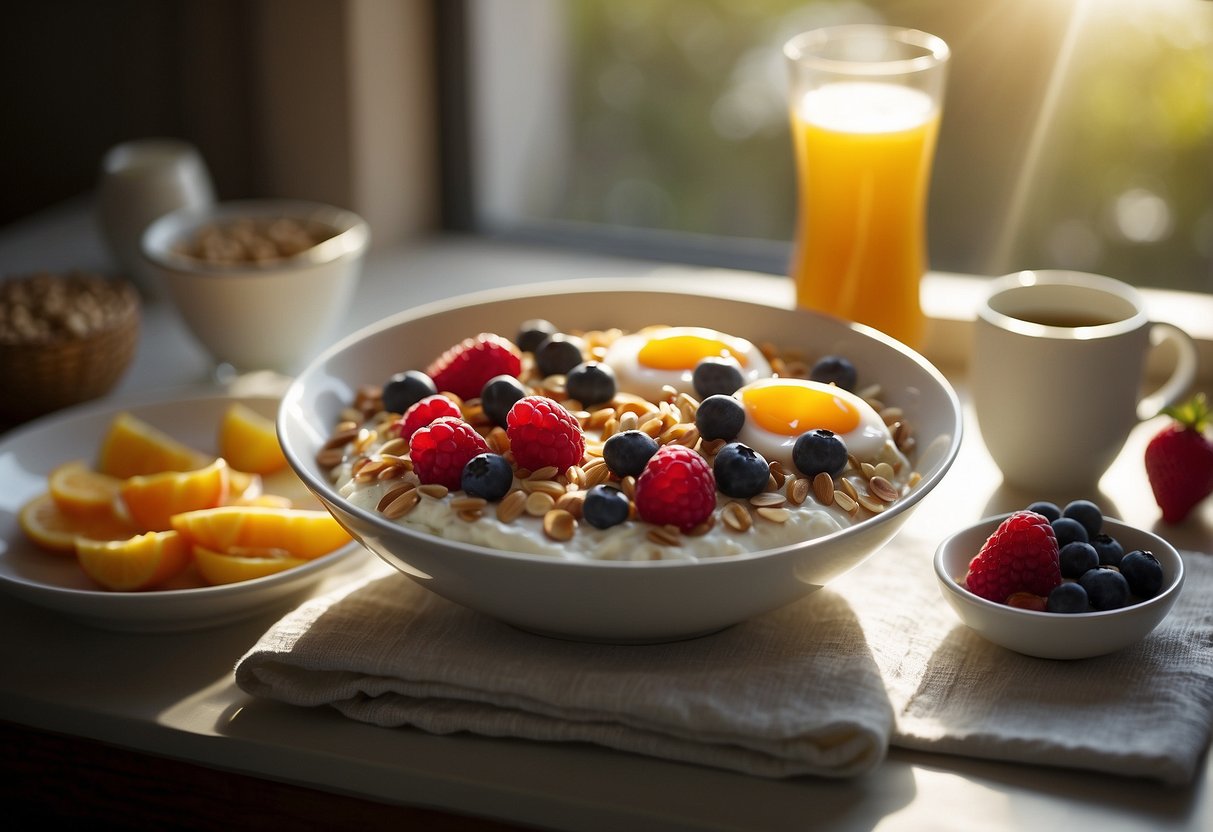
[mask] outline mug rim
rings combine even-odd
[[[996,278],[978,308],[978,317],[1000,329],[1033,337],[1072,341],[1112,337],[1136,331],[1149,323],[1143,296],[1133,287],[1117,279],[1093,273],[1059,269],[1024,270]],[[1033,286],[1061,286],[1078,287],[1114,297],[1129,304],[1133,310],[1132,314],[1111,322],[1081,326],[1057,326],[1030,321],[998,310],[992,304],[997,298],[1010,292]]]

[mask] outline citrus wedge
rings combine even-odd
[[[279,442],[274,421],[238,401],[227,406],[221,421],[218,436],[218,444],[220,453],[234,469],[257,474],[270,474],[285,468],[287,463]]]
[[[229,470],[225,459],[218,458],[202,469],[184,472],[171,471],[143,476],[132,476],[121,483],[120,495],[131,521],[142,531],[165,531],[173,528],[171,517],[178,513],[220,506],[227,499],[229,487]]]
[[[82,460],[75,460],[57,466],[48,476],[49,491],[60,510],[69,515],[84,517],[113,516],[122,480],[93,470],[88,463]]]
[[[45,550],[67,554],[74,553],[77,539],[82,538],[101,540],[124,539],[130,536],[135,530],[121,519],[111,514],[92,516],[78,516],[65,513],[58,506],[54,498],[48,491],[26,502],[19,511],[18,522],[21,529],[34,544]]]
[[[208,584],[214,585],[235,583],[278,573],[308,563],[306,559],[289,556],[284,550],[274,549],[263,550],[249,549],[237,549],[231,552],[221,552],[200,546],[194,546],[193,551],[197,571]]]
[[[239,499],[249,499],[259,496],[263,490],[263,483],[261,475],[238,470],[231,466],[230,460],[226,460],[229,467],[229,487],[228,500],[233,502]]]
[[[294,501],[290,498],[282,495],[267,493],[261,493],[251,496],[242,495],[237,497],[229,498],[228,504],[235,506],[254,506],[287,509],[294,507]]]
[[[289,509],[258,506],[224,506],[216,508],[186,512],[172,516],[172,525],[194,546],[227,553],[239,548],[282,549],[292,556],[309,560],[329,553],[349,543],[352,538],[326,510]]]
[[[174,531],[158,531],[135,535],[124,540],[98,541],[81,538],[77,540],[75,549],[78,560],[85,573],[106,589],[121,591],[134,591],[150,589],[160,585],[184,571],[190,561],[190,551],[184,539]]]
[[[190,471],[203,467],[212,461],[213,457],[188,446],[130,413],[123,412],[114,417],[100,446],[97,467],[98,471],[121,479],[170,471]]]

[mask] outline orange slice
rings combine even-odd
[[[58,506],[53,496],[47,492],[35,497],[23,505],[18,514],[18,522],[21,529],[34,544],[45,550],[67,554],[74,553],[77,539],[84,538],[102,540],[125,539],[135,531],[131,526],[112,514],[92,516],[78,516],[65,513]]]
[[[84,460],[76,460],[58,465],[48,476],[49,491],[60,510],[69,515],[88,517],[108,516],[113,514],[122,480],[93,470]]]
[[[165,531],[173,528],[172,516],[179,513],[219,506],[226,500],[229,488],[229,470],[225,460],[220,457],[205,467],[194,471],[178,472],[171,471],[143,476],[133,476],[123,481],[120,491],[122,501],[133,523],[142,531]]]
[[[228,505],[239,506],[249,506],[266,507],[282,509],[289,509],[294,507],[294,501],[286,496],[268,493],[261,493],[251,496],[242,495],[228,499]]]
[[[263,483],[261,475],[238,470],[231,466],[230,460],[225,460],[229,467],[229,487],[228,500],[232,501],[255,498],[261,494],[263,489]]]
[[[208,584],[215,585],[240,582],[275,574],[309,562],[305,559],[291,556],[283,550],[277,549],[260,550],[250,549],[237,549],[231,552],[220,552],[197,545],[193,549],[197,571]]]
[[[218,444],[220,453],[234,469],[257,474],[271,474],[286,467],[287,462],[280,445],[273,420],[238,402],[234,402],[227,407],[222,418],[218,435]]]
[[[189,471],[201,468],[211,462],[213,457],[188,446],[131,414],[124,412],[115,416],[100,446],[97,468],[99,472],[122,479],[171,471]]]
[[[309,560],[329,553],[349,543],[352,538],[326,510],[287,509],[257,506],[223,506],[177,514],[172,519],[173,527],[189,540],[192,545],[222,552],[230,552],[239,548],[268,549],[283,549],[292,556]]]
[[[96,582],[107,589],[119,591],[135,591],[153,588],[180,574],[190,564],[190,551],[184,539],[174,531],[153,531],[131,537],[124,540],[102,541],[77,539],[75,550],[81,567]]]

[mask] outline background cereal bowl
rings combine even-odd
[[[287,458],[307,486],[365,546],[421,584],[451,600],[527,630],[574,639],[625,642],[673,640],[712,632],[797,600],[861,563],[894,536],[921,500],[937,485],[956,457],[961,435],[961,413],[957,396],[940,373],[916,353],[878,332],[824,316],[723,298],[659,291],[646,281],[570,281],[478,295],[402,313],[371,326],[330,347],[294,379],[279,411],[278,430]],[[406,529],[342,500],[315,462],[315,456],[360,384],[382,384],[393,372],[424,367],[452,343],[484,331],[513,337],[520,323],[535,316],[548,319],[563,329],[637,328],[652,324],[708,326],[759,343],[769,341],[813,355],[842,354],[852,358],[861,372],[861,384],[882,384],[887,403],[903,407],[918,439],[916,468],[924,477],[912,493],[877,516],[823,538],[756,553],[693,561],[628,562],[576,561],[507,552],[458,543]]]
[[[143,234],[143,254],[192,334],[216,361],[228,363],[241,370],[270,369],[292,373],[317,353],[343,315],[356,288],[369,238],[369,227],[357,214],[335,207],[301,200],[243,200],[179,209],[154,221]],[[305,229],[315,236],[283,235],[282,256],[258,261],[245,259],[244,250],[218,244],[235,234],[223,231],[239,221],[257,229],[257,243],[269,244],[271,223],[301,232]],[[193,245],[201,233],[210,233],[217,244],[206,256]],[[226,251],[232,260],[216,259]]]
[[[1152,552],[1161,563],[1165,584],[1159,595],[1142,603],[1116,610],[1073,614],[1057,614],[1018,609],[981,598],[961,586],[969,563],[1006,515],[983,520],[948,537],[938,547],[934,561],[935,570],[944,598],[964,623],[987,640],[1022,654],[1049,659],[1081,659],[1111,653],[1136,643],[1153,631],[1169,614],[1180,593],[1184,580],[1183,562],[1175,548],[1158,536],[1109,518],[1104,521],[1105,531],[1120,541],[1127,552],[1142,549]]]

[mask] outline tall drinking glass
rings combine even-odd
[[[798,208],[795,247],[790,272],[795,282],[798,305],[872,326],[911,346],[920,348],[926,324],[919,298],[920,280],[926,268],[926,201],[944,91],[949,49],[940,38],[920,31],[877,25],[847,25],[807,31],[789,40],[783,49],[790,73],[789,105],[798,179]]]

